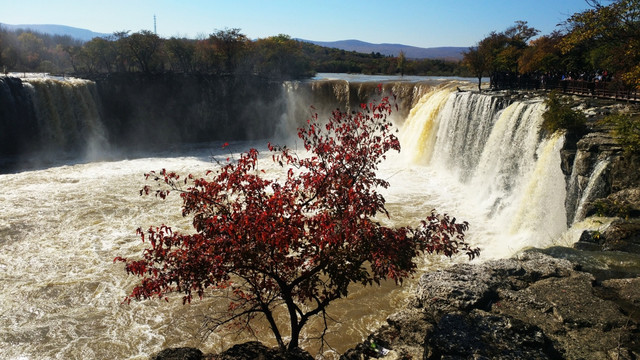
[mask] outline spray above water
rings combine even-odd
[[[541,100],[511,103],[500,96],[483,95],[470,92],[453,92],[450,86],[426,95],[412,111],[402,131],[401,140],[405,156],[415,163],[425,165],[439,177],[444,177],[456,183],[456,191],[463,195],[450,195],[458,199],[448,211],[471,223],[470,239],[483,249],[482,259],[509,256],[527,247],[546,246],[566,230],[564,176],[560,168],[560,151],[565,137],[559,133],[548,139],[541,139],[540,128],[544,106]]]

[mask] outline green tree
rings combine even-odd
[[[97,37],[84,44],[83,48],[84,48],[86,55],[90,60],[94,67],[99,71],[111,72],[115,65],[117,57],[115,49],[111,42],[103,38]]]
[[[604,123],[613,126],[613,133],[617,140],[627,152],[640,152],[640,117],[638,114],[634,114],[616,113],[618,114],[613,114],[606,117],[601,121]]]
[[[280,34],[280,35],[257,40],[252,48],[252,52],[254,52],[254,70],[261,75],[273,78],[299,78],[304,76],[308,76],[311,72],[311,65],[309,60],[302,51],[302,47],[299,41],[293,40],[289,35]]]
[[[128,44],[129,30],[123,31],[114,32],[111,41],[112,46],[115,52],[116,60],[116,72],[123,72],[130,71],[133,63],[134,62],[131,58]]]
[[[585,129],[586,117],[582,112],[572,109],[570,100],[567,98],[562,96],[555,90],[550,93],[545,101],[546,109],[543,115],[542,129],[551,134],[558,130],[566,130],[570,132],[579,133]]]

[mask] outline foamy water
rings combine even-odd
[[[121,304],[138,279],[126,275],[123,263],[112,263],[115,256],[138,257],[144,247],[134,230],[165,223],[178,230],[190,231],[190,221],[181,216],[178,195],[162,201],[152,196],[140,197],[139,190],[145,183],[143,172],[165,168],[180,173],[202,173],[216,165],[209,160],[220,144],[200,148],[155,155],[139,159],[69,165],[0,176],[0,352],[1,359],[142,359],[166,347],[195,346],[206,352],[220,351],[235,343],[253,339],[247,335],[214,335],[202,340],[200,321],[212,306],[224,306],[208,298],[183,307],[179,297],[168,302],[153,300]],[[403,153],[391,156],[381,167],[380,176],[390,181],[391,187],[383,192],[392,219],[379,219],[390,225],[415,225],[434,208],[471,224],[467,240],[482,249],[481,260],[509,256],[526,247],[551,245],[565,230],[563,176],[559,168],[559,152],[563,139],[560,135],[541,142],[533,135],[540,111],[540,103],[515,104],[505,110],[495,109],[487,113],[489,125],[463,128],[464,121],[454,126],[448,122],[460,115],[460,109],[449,103],[451,96],[471,96],[447,93],[430,93],[415,106],[404,125],[414,137],[403,133]],[[405,290],[388,283],[380,287],[354,287],[348,299],[336,302],[328,311],[338,323],[332,323],[326,340],[340,353],[352,347],[383,322],[387,315],[400,307],[406,297]],[[451,145],[465,140],[452,135],[457,131],[469,132],[472,127],[482,139],[473,146],[464,147]],[[424,259],[422,270],[437,268],[450,263],[438,257]],[[276,177],[280,169],[263,160],[260,167]],[[456,159],[466,158],[464,151],[473,153],[474,162],[461,167]],[[306,341],[301,344],[316,354],[318,342]],[[467,107],[488,106],[484,101],[470,101]],[[266,328],[260,335],[260,340],[269,342],[271,337]],[[244,143],[233,149],[240,151],[253,145]],[[516,143],[501,139],[520,138]],[[426,139],[430,145],[427,149],[421,145]],[[312,334],[315,325],[311,324],[308,330]],[[452,261],[466,261],[464,257]]]

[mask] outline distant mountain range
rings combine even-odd
[[[0,27],[13,31],[20,29],[27,29],[36,32],[54,35],[69,36],[84,41],[88,41],[96,37],[105,37],[111,34],[93,32],[89,30],[62,25],[44,24],[31,24],[13,25],[0,23]]]
[[[462,59],[462,52],[468,49],[465,47],[440,47],[424,48],[398,44],[376,44],[355,40],[347,40],[328,42],[299,39],[298,40],[315,44],[320,46],[364,53],[379,53],[386,56],[398,56],[399,52],[403,51],[406,57],[410,59],[435,59],[458,60]],[[111,34],[99,33],[84,29],[61,25],[43,24],[31,24],[13,25],[0,23],[0,26],[9,30],[25,29],[29,29],[33,31],[55,35],[66,35],[84,41],[88,41],[96,37],[105,37]]]
[[[462,59],[462,52],[467,50],[467,47],[440,47],[424,48],[398,44],[390,44],[386,43],[380,44],[376,44],[355,40],[346,40],[330,42],[315,41],[300,39],[298,40],[308,42],[325,47],[342,49],[348,51],[354,51],[364,53],[379,53],[386,56],[398,56],[399,52],[403,51],[406,57],[410,59],[422,59],[426,58],[433,59],[437,59],[458,60]]]

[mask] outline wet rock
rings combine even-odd
[[[603,243],[603,250],[608,251],[621,251],[640,254],[640,220],[632,220],[630,221],[618,221],[614,222],[602,233]]]
[[[573,243],[573,248],[580,250],[589,251],[602,251],[601,237],[601,233],[598,231],[589,230],[585,230],[581,235],[578,241],[574,245]]]
[[[298,349],[286,354],[281,354],[277,348],[269,348],[259,342],[255,341],[236,345],[221,353],[212,357],[215,360],[247,360],[251,359],[262,360],[313,360],[313,357],[308,353],[302,349]]]
[[[580,250],[595,251],[615,251],[626,252],[636,254],[640,254],[640,219],[633,219],[629,220],[617,220],[613,222],[603,231],[584,231],[579,240],[573,247]]]
[[[199,349],[193,348],[184,347],[180,348],[171,348],[163,350],[152,357],[152,360],[199,360],[203,359],[203,353]]]
[[[497,359],[550,359],[550,354],[545,353],[546,344],[550,342],[538,328],[517,320],[507,317],[497,315],[474,308],[469,314],[461,313],[453,313],[444,315],[440,320],[432,333],[427,335],[427,340],[425,348],[425,358],[430,359],[439,359],[443,357],[465,359],[478,358]]]
[[[537,252],[525,252],[520,258],[492,261],[477,265],[464,264],[426,274],[421,277],[415,296],[404,309],[389,317],[386,324],[355,348],[344,354],[343,359],[363,359],[379,357],[369,351],[367,345],[372,341],[388,348],[393,358],[449,359],[632,359],[638,355],[638,319],[628,315],[640,301],[639,279],[608,280],[600,286],[592,274],[576,270],[578,266],[567,260],[559,259]]]
[[[632,305],[640,307],[640,278],[631,278],[627,279],[612,279],[604,281],[602,284],[603,287],[614,291],[617,296],[617,299],[627,302]],[[640,311],[636,314],[640,319]]]
[[[591,216],[595,215],[600,216],[614,217],[631,218],[635,218],[640,217],[640,188],[635,187],[622,190],[609,195],[605,198],[598,199],[587,204],[585,204],[585,212],[586,216]]]

